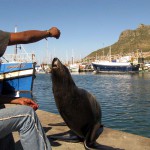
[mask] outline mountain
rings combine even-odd
[[[102,57],[104,55],[109,55],[109,50],[111,46],[111,55],[128,55],[132,53],[137,53],[137,51],[139,55],[139,52],[141,56],[145,58],[145,60],[150,60],[150,25],[148,25],[140,24],[137,29],[133,30],[126,30],[121,33],[119,37],[119,40],[115,43],[107,47],[102,48],[95,51],[88,55],[86,58],[91,59],[95,57]]]

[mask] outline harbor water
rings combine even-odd
[[[125,74],[100,74],[84,73],[79,74],[72,74],[73,79],[78,87],[83,88],[95,95],[102,108],[102,121],[105,127],[106,127],[135,134],[150,138],[150,73]],[[33,99],[36,100],[40,107],[40,109],[50,112],[58,114],[53,95],[52,90],[52,83],[50,74],[37,74],[34,82],[33,91]]]

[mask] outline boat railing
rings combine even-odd
[[[30,53],[20,53],[16,54],[4,54],[4,56],[2,58],[2,62],[5,62],[3,63],[8,62],[36,62],[35,55],[36,54]]]

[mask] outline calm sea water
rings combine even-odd
[[[81,73],[83,74],[71,74],[77,86],[83,88],[87,90],[97,97],[97,99],[101,106],[102,110],[102,121],[105,126],[110,128],[119,130],[139,135],[144,136],[150,138],[150,73],[128,74],[99,74],[85,73],[87,74]],[[54,113],[58,113],[52,92],[52,88],[51,75],[49,74],[37,74],[35,80],[33,90],[33,98],[39,103],[40,109]]]

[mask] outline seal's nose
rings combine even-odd
[[[57,66],[57,64],[58,58],[54,58],[52,62],[52,67]]]
[[[53,61],[57,61],[58,59],[59,58],[54,58]]]
[[[57,62],[58,58],[54,58],[52,62],[52,66]]]

